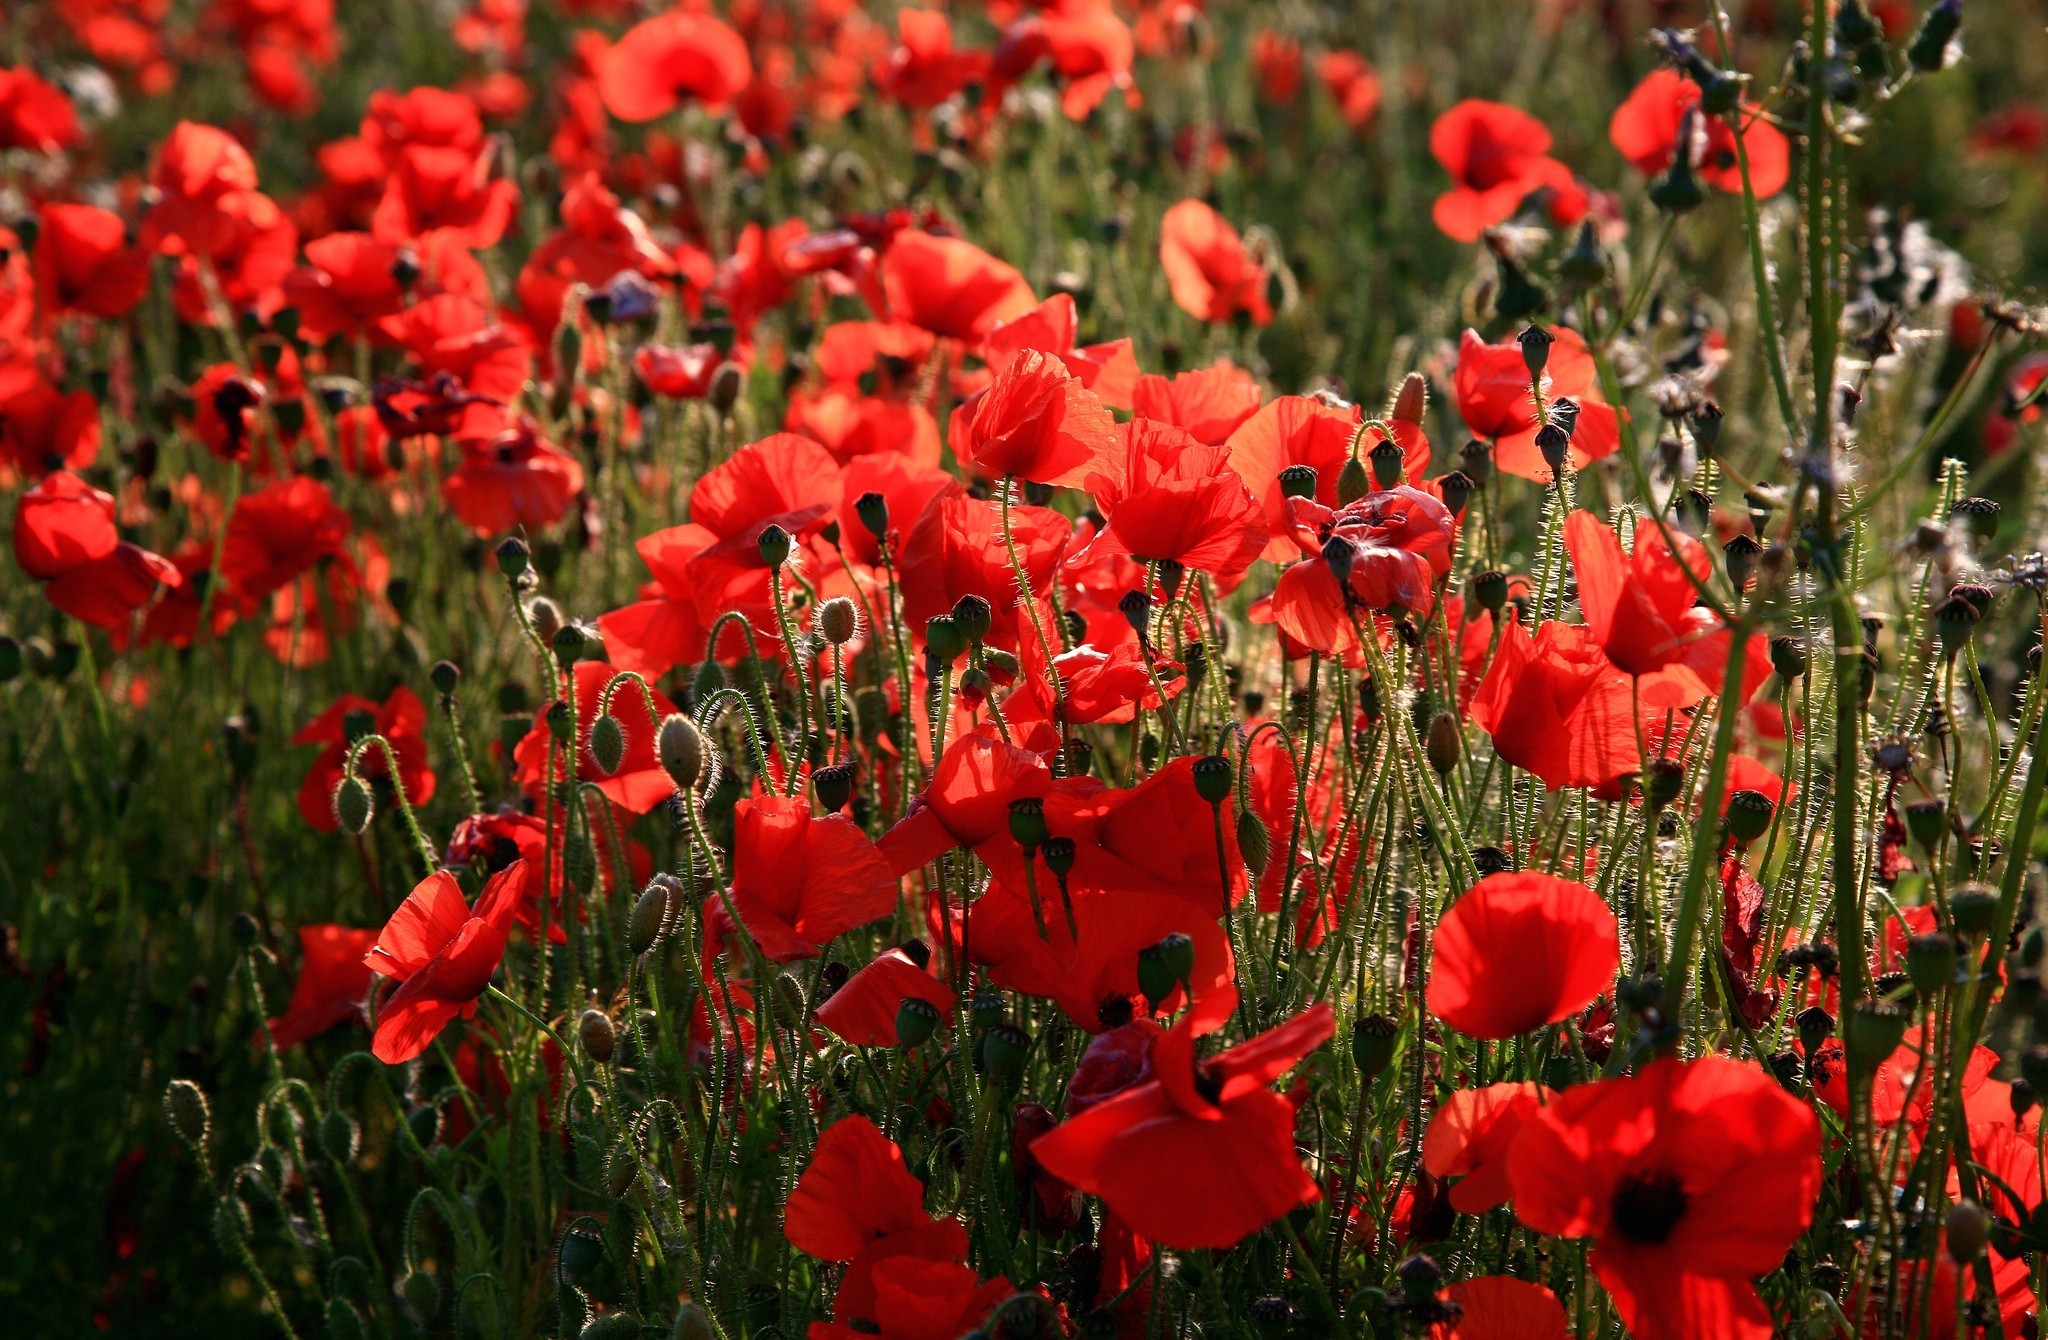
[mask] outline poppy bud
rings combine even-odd
[[[1117,608],[1139,637],[1141,645],[1147,645],[1149,634],[1149,618],[1152,601],[1144,591],[1133,589],[1127,591],[1119,600]]]
[[[816,630],[827,642],[835,646],[842,646],[851,641],[858,631],[857,609],[851,600],[842,596],[825,601],[818,609],[816,617]]]
[[[1418,1254],[1402,1262],[1395,1273],[1411,1303],[1432,1298],[1443,1283],[1443,1271],[1430,1255]]]
[[[345,776],[338,785],[333,800],[335,813],[340,826],[351,835],[361,835],[374,817],[374,804],[370,790],[358,777]]]
[[[680,886],[671,875],[661,874],[654,877],[639,896],[630,912],[628,927],[629,950],[637,957],[654,947],[668,926],[671,911],[681,894]]]
[[[1462,751],[1462,742],[1456,719],[1449,711],[1440,711],[1433,716],[1428,725],[1425,741],[1425,754],[1431,766],[1442,778],[1455,768]]]
[[[1770,639],[1769,652],[1771,665],[1782,681],[1788,684],[1805,676],[1809,669],[1809,657],[1806,645],[1801,639],[1789,636],[1780,636]]]
[[[1940,932],[1932,932],[1912,937],[1907,944],[1905,959],[1906,970],[1918,996],[1930,998],[1954,982],[1958,958],[1956,942],[1952,935]]]
[[[953,608],[952,615],[954,623],[970,644],[979,644],[984,641],[992,626],[992,608],[989,601],[979,595],[969,594],[960,597]]]
[[[1233,780],[1231,764],[1227,757],[1219,754],[1205,756],[1197,760],[1192,767],[1194,785],[1197,795],[1214,806],[1219,806],[1230,796]]]
[[[430,682],[435,690],[443,696],[452,695],[460,685],[462,673],[459,667],[451,661],[445,659],[436,662],[431,668],[429,674]]]
[[[898,1047],[905,1051],[913,1050],[922,1045],[934,1035],[943,1020],[938,1006],[923,997],[906,996],[899,1005],[895,1022]]]
[[[164,1104],[168,1121],[180,1141],[194,1151],[203,1151],[210,1136],[210,1105],[202,1089],[193,1080],[179,1079],[171,1082],[166,1088]]]
[[[759,552],[763,562],[771,569],[780,568],[788,561],[793,544],[791,536],[783,527],[771,523],[763,529],[758,538]]]
[[[508,536],[497,545],[495,552],[496,563],[501,574],[508,578],[519,578],[529,569],[531,552],[526,542],[517,536]]]
[[[1959,30],[1962,17],[1962,0],[1939,0],[1927,13],[1906,52],[1908,61],[1916,70],[1930,73],[1939,71],[1947,64],[1950,45]]]
[[[1989,932],[1994,924],[1999,898],[1997,890],[1981,883],[1969,883],[1954,889],[1949,898],[1951,916],[1955,929],[1964,934],[1977,935]]]
[[[1527,370],[1532,382],[1541,377],[1547,365],[1551,346],[1555,337],[1549,332],[1534,323],[1523,329],[1516,338]]]
[[[1410,371],[1403,379],[1388,415],[1391,419],[1414,424],[1421,424],[1427,412],[1428,400],[1428,381],[1421,373]]]
[[[854,501],[855,514],[862,524],[878,542],[885,537],[889,526],[889,509],[886,497],[878,492],[870,491],[861,495]]]
[[[668,774],[678,790],[687,791],[696,784],[704,769],[704,747],[701,733],[691,718],[681,713],[673,713],[664,718],[657,733],[657,757],[662,767]]]
[[[1288,466],[1279,472],[1278,480],[1284,498],[1313,498],[1318,480],[1317,470],[1312,466],[1297,464]]]
[[[928,653],[938,661],[941,666],[949,666],[966,652],[968,644],[966,636],[952,615],[937,615],[927,620],[926,645]]]
[[[707,392],[707,398],[713,409],[721,416],[730,415],[743,390],[743,379],[741,371],[737,365],[728,361],[720,364],[713,373]]]
[[[590,753],[599,770],[607,776],[615,775],[623,762],[626,746],[626,741],[622,726],[615,717],[608,713],[598,717],[591,727],[589,743]]]
[[[994,1082],[1005,1085],[1021,1077],[1032,1043],[1031,1034],[1014,1024],[1000,1023],[989,1028],[982,1041],[981,1050],[984,1072]]]
[[[1452,471],[1436,481],[1446,508],[1455,516],[1463,516],[1471,494],[1475,487],[1473,480],[1461,471]]]
[[[1009,829],[1014,840],[1029,853],[1048,839],[1049,833],[1044,816],[1043,799],[1035,797],[1024,797],[1010,802],[1008,809],[1009,817]]]
[[[1768,796],[1754,790],[1737,790],[1729,793],[1726,809],[1726,819],[1729,832],[1738,842],[1747,843],[1754,841],[1768,829],[1775,811],[1775,804]]]
[[[1370,478],[1363,462],[1355,456],[1346,461],[1340,472],[1337,487],[1339,506],[1347,505],[1367,495],[1371,490]]]
[[[1674,802],[1684,788],[1685,770],[1680,760],[1665,755],[1650,761],[1648,773],[1643,783],[1644,797],[1653,812],[1661,810]]]
[[[1249,810],[1239,813],[1236,832],[1240,853],[1249,872],[1254,879],[1262,877],[1269,865],[1271,853],[1271,838],[1263,820]]]
[[[1512,859],[1506,851],[1497,846],[1485,845],[1473,848],[1471,855],[1475,869],[1482,878],[1488,875],[1510,872],[1513,868]]]
[[[405,1306],[423,1325],[431,1321],[438,1311],[441,1299],[441,1288],[433,1275],[420,1269],[408,1272],[399,1282],[398,1291]],[[602,1250],[600,1243],[596,1250],[601,1256]]]
[[[548,707],[545,714],[545,723],[553,739],[558,743],[568,745],[573,739],[576,726],[575,715],[565,701],[557,700]]]
[[[1403,482],[1404,458],[1400,446],[1390,439],[1384,439],[1373,447],[1369,454],[1370,465],[1376,486],[1380,489],[1391,489]]]
[[[616,1035],[613,1023],[608,1014],[595,1008],[585,1010],[578,1021],[578,1037],[585,1053],[594,1061],[600,1064],[608,1063],[615,1051]]]
[[[1852,1071],[1868,1073],[1890,1058],[1901,1044],[1910,1019],[1907,1011],[1896,1005],[1878,999],[1866,998],[1849,1005],[1841,1021],[1842,1042]]]
[[[320,1143],[328,1159],[344,1167],[353,1163],[359,1150],[359,1130],[356,1122],[346,1113],[337,1109],[325,1114],[319,1128]]]
[[[1945,801],[1939,797],[1932,797],[1908,803],[1904,816],[1906,828],[1914,841],[1925,851],[1932,852],[1939,844],[1948,827]]]
[[[1396,1021],[1386,1015],[1377,1013],[1356,1019],[1352,1027],[1351,1049],[1352,1057],[1363,1082],[1368,1085],[1391,1065],[1399,1030]]]
[[[1267,1295],[1253,1301],[1249,1309],[1252,1320],[1262,1336],[1271,1337],[1283,1337],[1289,1334],[1296,1316],[1296,1309],[1286,1298],[1276,1295]]]
[[[827,814],[839,813],[852,797],[856,773],[853,763],[849,761],[816,769],[812,776],[812,786],[820,808]]]
[[[685,1301],[681,1305],[670,1331],[670,1340],[717,1340],[717,1333],[704,1309],[694,1301]]]
[[[1972,1200],[1959,1200],[1949,1211],[1944,1222],[1944,1245],[1951,1260],[1960,1267],[1970,1265],[1985,1253],[1989,1243],[1992,1220],[1985,1208]]]
[[[1949,518],[1951,522],[1958,523],[1974,537],[1980,540],[1988,540],[1994,535],[1998,527],[2001,510],[2000,504],[1993,500],[1980,497],[1967,497],[1958,501],[1952,509]]]

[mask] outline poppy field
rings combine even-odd
[[[0,1330],[11,1336],[754,1340],[1769,1340],[2032,1340],[2048,1293],[2048,824],[2048,456],[2048,7],[1986,0],[957,0],[17,0],[0,22],[0,779]]]

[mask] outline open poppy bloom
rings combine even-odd
[[[1566,1311],[1553,1293],[1543,1285],[1496,1274],[1455,1281],[1446,1287],[1441,1298],[1457,1311],[1454,1319],[1432,1324],[1428,1340],[1571,1340]]]
[[[77,476],[61,470],[53,472],[17,499],[13,535],[16,559],[28,577],[44,583],[45,597],[57,608],[85,622],[103,628],[116,629],[153,600],[161,587],[182,585],[184,576],[175,564],[118,536],[113,497],[92,488]]]
[[[1593,889],[1579,882],[1533,871],[1494,874],[1478,881],[1451,906],[1438,925],[1426,995],[1429,1010],[1446,1023],[1477,1039],[1508,1039],[1560,1021],[1584,1009],[1612,985],[1620,964],[1617,918]]]
[[[91,394],[85,390],[63,391],[37,376],[24,390],[0,400],[0,460],[31,477],[56,469],[84,469],[94,464],[102,442],[99,406]]]
[[[461,463],[442,480],[442,495],[455,515],[477,535],[500,535],[520,527],[539,530],[565,517],[585,484],[582,463],[543,438],[533,421],[522,419],[489,437],[460,439]]]
[[[1256,325],[1267,325],[1273,316],[1266,295],[1268,277],[1264,266],[1252,257],[1235,228],[1206,203],[1192,199],[1181,201],[1167,210],[1161,224],[1160,261],[1176,303],[1189,315],[1206,322],[1227,322],[1242,311]]]
[[[964,494],[950,493],[935,497],[906,533],[896,559],[904,616],[913,637],[921,639],[928,619],[951,611],[962,595],[977,595],[989,601],[994,612],[987,645],[1013,651],[1032,634],[1031,620],[1020,603],[1024,597],[1011,564],[997,505]],[[1026,505],[1010,508],[1011,535],[1032,601],[1039,602],[1041,626],[1050,626],[1049,595],[1057,566],[1065,553],[1072,525],[1059,511]]]
[[[811,956],[840,934],[892,913],[897,901],[897,877],[887,861],[857,825],[843,815],[813,818],[807,797],[755,797],[736,803],[731,898],[747,930],[768,958],[784,962]]]
[[[1437,197],[1431,213],[1439,229],[1457,241],[1472,242],[1487,228],[1511,218],[1530,194],[1543,187],[1562,188],[1572,184],[1571,171],[1548,154],[1553,138],[1541,121],[1519,109],[1492,101],[1466,99],[1439,116],[1430,129],[1430,153],[1452,178],[1453,188]]]
[[[892,1047],[898,1044],[897,1022],[902,1002],[915,997],[935,1006],[942,1022],[950,1019],[955,1003],[955,994],[901,948],[891,948],[879,954],[815,1007],[815,1021],[845,1041],[860,1046]]]
[[[400,780],[409,803],[420,807],[432,800],[437,780],[428,763],[426,708],[412,690],[401,683],[381,705],[355,695],[343,695],[290,739],[294,746],[320,745],[321,751],[303,780],[297,796],[298,809],[307,823],[318,831],[331,833],[339,828],[333,801],[344,776],[353,725],[387,738],[398,761]],[[372,746],[361,753],[359,773],[367,784],[389,784],[389,766],[380,747]]]
[[[1509,1157],[1515,1215],[1539,1233],[1594,1240],[1590,1263],[1633,1333],[1645,1340],[1672,1340],[1709,1334],[1763,1340],[1774,1334],[1772,1319],[1750,1281],[1781,1266],[1786,1252],[1811,1222],[1822,1176],[1819,1123],[1810,1109],[1757,1067],[1710,1055],[1695,1061],[1656,1059],[1635,1076],[1606,1079],[1572,1088],[1535,1115]]]
[[[1644,78],[1611,116],[1608,135],[1617,150],[1638,170],[1655,176],[1669,168],[1678,151],[1689,113],[1698,111],[1702,91],[1696,83],[1674,69],[1660,68]],[[1763,119],[1762,109],[1745,102],[1739,111],[1744,123],[1740,138],[1748,156],[1751,188],[1760,200],[1783,190],[1789,176],[1789,142],[1783,133]],[[1693,118],[1693,132],[1703,143],[1688,145],[1702,179],[1724,191],[1739,194],[1743,189],[1741,165],[1737,154],[1736,135],[1724,118],[1700,113]]]
[[[621,120],[638,124],[666,115],[687,100],[695,100],[711,112],[721,111],[753,81],[753,68],[744,39],[717,16],[680,7],[644,21],[629,30],[597,60],[597,86],[607,109]]]
[[[266,1021],[272,1045],[280,1050],[290,1048],[362,1014],[374,975],[364,960],[376,943],[380,932],[333,924],[302,925],[297,931],[302,953],[302,967],[284,1014]]]
[[[988,53],[956,49],[950,19],[944,12],[906,7],[897,13],[899,42],[875,71],[875,85],[884,95],[908,107],[929,109],[953,96],[965,86],[980,79],[989,64]]]
[[[1077,347],[1078,315],[1072,295],[1058,292],[1032,310],[995,326],[983,341],[981,353],[991,370],[999,373],[1026,350],[1038,350],[1058,357],[1076,377],[1106,405],[1129,410],[1140,372],[1130,338]]]
[[[1434,604],[1436,581],[1448,573],[1456,523],[1438,498],[1406,484],[1393,489],[1374,492],[1336,510],[1307,498],[1288,499],[1297,544],[1310,558],[1286,568],[1276,585],[1271,605],[1274,622],[1301,645],[1330,654],[1347,655],[1359,652],[1359,630],[1374,612],[1427,614]]]
[[[628,681],[613,692],[612,711],[627,744],[618,768],[607,774],[591,755],[589,741],[604,692],[620,672],[615,667],[588,659],[573,666],[577,715],[574,774],[578,781],[594,783],[612,803],[633,814],[645,814],[674,794],[674,782],[659,763],[655,749],[657,722],[651,720],[640,688]],[[551,738],[544,709],[536,713],[533,726],[513,749],[516,779],[530,794],[539,795],[547,777]],[[657,688],[651,692],[655,716],[661,719],[676,711],[675,705]],[[553,781],[565,781],[567,774],[558,763]]]
[[[1195,1059],[1195,1039],[1220,1028],[1237,1004],[1236,989],[1228,985],[1204,995],[1152,1047],[1152,1077],[1069,1119],[1030,1146],[1043,1169],[1102,1202],[1141,1235],[1176,1249],[1227,1248],[1321,1193],[1295,1154],[1295,1106],[1266,1087],[1332,1036],[1335,1021],[1328,1003],[1318,1003],[1278,1027],[1202,1061]]]
[[[1541,1106],[1557,1098],[1555,1092],[1531,1082],[1516,1082],[1455,1091],[1445,1099],[1432,1116],[1424,1136],[1422,1154],[1424,1167],[1435,1177],[1460,1179],[1451,1186],[1451,1204],[1461,1212],[1478,1215],[1507,1202],[1511,1193],[1508,1172],[1508,1155],[1517,1136]]]
[[[56,153],[77,144],[82,136],[71,101],[62,91],[26,67],[0,68],[0,150],[23,150],[43,154]]]
[[[1181,427],[1206,445],[1225,445],[1238,427],[1260,410],[1260,389],[1252,375],[1224,359],[1208,367],[1180,373],[1169,379],[1152,373],[1140,376],[1133,391],[1133,407],[1139,416]]]
[[[1337,482],[1360,424],[1355,410],[1340,409],[1312,396],[1280,396],[1262,407],[1230,433],[1227,442],[1230,464],[1258,499],[1269,537],[1260,556],[1280,563],[1297,555],[1287,494],[1280,481],[1281,471],[1301,465],[1316,471],[1313,499],[1333,509],[1337,506]]]
[[[45,324],[68,312],[112,320],[126,315],[138,305],[148,288],[149,253],[130,241],[125,221],[111,211],[87,205],[53,203],[44,205],[38,215],[39,233],[34,253],[38,305]]]
[[[1192,570],[1210,573],[1227,588],[1236,584],[1264,546],[1267,532],[1257,502],[1231,464],[1229,449],[1202,445],[1183,429],[1137,417],[1116,429],[1116,444],[1089,477],[1089,486],[1108,523],[1095,543],[1144,563],[1172,561]]]
[[[1036,305],[1036,297],[1020,272],[968,241],[909,229],[897,233],[882,255],[879,267],[882,289],[890,314],[945,338],[976,342],[1002,323],[1023,315]]]
[[[1704,649],[1698,644],[1721,630],[1714,612],[1697,604],[1698,586],[1711,578],[1712,565],[1701,543],[1676,530],[1669,533],[1646,519],[1636,528],[1633,551],[1624,555],[1617,532],[1591,513],[1575,510],[1565,523],[1565,544],[1571,556],[1586,625],[1611,662],[1625,673],[1643,678],[1644,703],[1650,706],[1684,708],[1720,687],[1720,658],[1706,653],[1711,683],[1692,667]],[[1725,636],[1715,643],[1725,649]]]
[[[1472,721],[1490,734],[1499,758],[1538,776],[1551,791],[1565,787],[1601,788],[1642,769],[1645,736],[1639,735],[1634,692],[1628,676],[1610,662],[1590,629],[1546,620],[1532,637],[1517,620],[1505,622],[1495,656],[1468,705]]]
[[[1017,478],[1052,485],[1078,485],[1106,466],[1116,446],[1116,424],[1109,410],[1058,357],[1035,350],[1023,350],[1010,362],[985,389],[955,412],[952,442],[958,457],[992,479]]]
[[[1461,338],[1454,386],[1461,416],[1474,436],[1495,441],[1495,462],[1502,471],[1538,482],[1550,482],[1553,474],[1535,440],[1541,426],[1524,357],[1515,340],[1491,345],[1469,328]],[[1569,468],[1575,471],[1618,450],[1620,439],[1618,412],[1600,398],[1597,367],[1581,335],[1564,326],[1550,328],[1552,340],[1542,383],[1547,402],[1570,397],[1580,409],[1570,437]]]
[[[372,971],[401,983],[378,1012],[372,1052],[387,1064],[403,1064],[422,1054],[455,1017],[471,1017],[503,956],[514,916],[526,896],[527,862],[517,860],[489,880],[473,909],[465,900],[453,874],[439,870],[417,885],[378,934],[375,945],[362,960]]]

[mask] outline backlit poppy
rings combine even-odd
[[[1535,1116],[1509,1156],[1515,1215],[1538,1232],[1566,1238],[1593,1238],[1591,1265],[1632,1331],[1643,1340],[1674,1340],[1707,1334],[1765,1340],[1774,1333],[1772,1321],[1751,1280],[1780,1268],[1786,1252],[1811,1221],[1822,1175],[1819,1125],[1811,1110],[1758,1068],[1714,1055],[1695,1060],[1656,1059],[1635,1076],[1610,1078],[1570,1089]]]
[[[516,861],[491,878],[473,908],[466,901],[452,873],[437,871],[417,885],[393,914],[362,961],[374,972],[401,983],[378,1011],[372,1053],[387,1064],[402,1064],[422,1054],[454,1018],[475,1016],[478,1001],[502,960],[513,918],[525,895],[529,868],[525,861]]]
[[[1171,378],[1150,374],[1140,376],[1133,390],[1133,405],[1138,415],[1184,428],[1201,443],[1221,445],[1261,408],[1258,384],[1248,372],[1224,360],[1207,367],[1180,373]]]
[[[1557,1094],[1535,1083],[1517,1082],[1455,1091],[1439,1105],[1429,1122],[1422,1144],[1423,1165],[1433,1176],[1458,1179],[1450,1189],[1451,1204],[1463,1213],[1480,1214],[1507,1202],[1511,1192],[1508,1174],[1508,1153],[1521,1130],[1543,1104],[1554,1100]]]
[[[1535,441],[1540,424],[1525,361],[1516,340],[1490,345],[1469,328],[1461,339],[1454,384],[1460,413],[1473,435],[1496,442],[1495,460],[1502,471],[1539,482],[1550,482],[1551,471]],[[1569,465],[1574,471],[1617,450],[1620,442],[1618,412],[1601,399],[1596,366],[1582,336],[1567,327],[1552,327],[1548,362],[1542,379],[1547,402],[1570,397],[1580,409],[1570,440]]]
[[[1457,1311],[1453,1319],[1431,1324],[1428,1340],[1571,1340],[1565,1309],[1552,1292],[1543,1285],[1499,1275],[1458,1280],[1448,1285],[1441,1297]]]
[[[0,68],[0,150],[25,150],[35,153],[55,153],[77,144],[82,137],[71,101],[63,92],[27,67]]]
[[[25,389],[0,401],[0,459],[31,478],[55,469],[85,469],[95,462],[102,442],[99,404],[87,390],[62,391],[38,377]]]
[[[38,216],[39,234],[34,252],[37,298],[45,323],[69,313],[112,319],[127,315],[139,304],[148,287],[148,254],[129,240],[126,223],[111,211],[85,205],[53,203],[44,206]]]
[[[1266,325],[1273,317],[1266,295],[1268,277],[1264,265],[1254,259],[1235,228],[1206,203],[1193,199],[1179,202],[1167,210],[1161,224],[1160,261],[1174,299],[1181,309],[1199,321],[1224,322],[1243,312],[1256,325]]]
[[[1116,430],[1112,414],[1057,357],[1028,349],[1013,359],[985,390],[956,413],[953,446],[960,459],[993,478],[1017,478],[1058,485],[1079,484],[1102,467],[1115,448]]]
[[[621,120],[638,124],[664,116],[689,99],[714,112],[722,110],[752,81],[753,69],[744,40],[716,15],[679,8],[641,22],[619,39],[597,62],[597,84],[606,107]]]
[[[1577,1014],[1612,986],[1619,967],[1618,923],[1612,911],[1588,885],[1538,872],[1511,872],[1484,877],[1453,903],[1437,926],[1427,991],[1428,1009],[1447,1024],[1472,1037],[1493,1040],[1511,1038]]]
[[[1615,666],[1634,676],[1652,676],[1668,669],[1672,671],[1647,687],[1646,701],[1658,706],[1687,706],[1710,688],[1686,664],[1697,642],[1720,627],[1712,611],[1697,604],[1697,582],[1708,581],[1713,569],[1703,546],[1689,536],[1643,521],[1635,530],[1633,551],[1624,554],[1616,531],[1590,512],[1576,511],[1566,520],[1565,539],[1577,580],[1581,611],[1594,638]],[[1661,690],[1679,696],[1667,702]]]
[[[1107,526],[1096,543],[1145,563],[1173,561],[1188,569],[1209,573],[1226,587],[1236,584],[1264,546],[1267,531],[1256,500],[1230,462],[1229,449],[1202,445],[1181,428],[1138,417],[1116,428],[1116,446],[1089,476],[1089,487],[1107,518]]]
[[[845,816],[813,817],[808,798],[755,797],[736,803],[731,898],[750,935],[768,957],[780,962],[811,956],[840,934],[891,913],[896,907],[897,881],[894,871],[861,829]]]
[[[1644,78],[1614,112],[1609,125],[1610,140],[1630,163],[1645,174],[1657,175],[1669,168],[1677,152],[1688,112],[1697,112],[1702,92],[1697,84],[1674,69],[1660,68]],[[1751,186],[1756,196],[1764,199],[1781,191],[1789,178],[1789,143],[1785,135],[1767,121],[1755,104],[1743,103],[1740,114],[1745,121],[1741,140],[1747,152]],[[1725,192],[1742,192],[1742,173],[1736,147],[1736,135],[1724,118],[1700,113],[1693,118],[1693,130],[1703,143],[1692,147],[1700,177]]]
[[[1643,744],[1637,730],[1635,697],[1628,677],[1609,661],[1592,633],[1583,626],[1544,621],[1533,638],[1517,620],[1506,621],[1494,659],[1468,705],[1473,723],[1489,733],[1499,758],[1536,775],[1549,788],[1606,786],[1619,777],[1643,770]]]
[[[1337,505],[1337,483],[1359,423],[1356,411],[1338,408],[1310,396],[1281,396],[1265,405],[1232,432],[1227,441],[1231,466],[1259,500],[1268,536],[1261,556],[1274,561],[1285,561],[1297,555],[1287,495],[1279,479],[1283,470],[1304,465],[1316,472],[1312,497],[1332,509]]]
[[[1430,129],[1430,153],[1452,178],[1453,188],[1436,198],[1431,214],[1440,230],[1457,241],[1472,242],[1487,228],[1510,218],[1530,194],[1544,186],[1556,187],[1571,183],[1571,171],[1548,154],[1553,139],[1544,124],[1518,108],[1480,99],[1466,99],[1439,116]]]
[[[540,530],[564,518],[583,487],[584,475],[580,461],[541,438],[533,422],[524,420],[486,439],[462,439],[462,462],[442,480],[442,494],[454,514],[479,535],[499,535],[519,527]]]
[[[942,1022],[950,1019],[955,1003],[954,993],[900,948],[892,948],[876,956],[816,1007],[815,1021],[847,1042],[861,1046],[893,1047],[898,1044],[897,1021],[903,1001],[912,998],[922,999],[937,1009]]]
[[[410,805],[423,806],[433,798],[437,780],[428,763],[428,711],[411,689],[399,684],[381,704],[348,693],[339,698],[291,738],[292,746],[321,746],[321,751],[304,777],[297,796],[297,807],[308,824],[320,832],[336,832],[335,794],[345,774],[347,755],[355,727],[387,738],[397,759],[400,779]],[[358,775],[372,785],[388,785],[389,765],[381,748],[373,745],[361,753]]]
[[[45,597],[57,608],[97,627],[116,629],[155,598],[161,586],[182,584],[182,573],[172,562],[120,538],[115,526],[114,500],[69,472],[57,470],[17,498],[13,535],[16,558],[27,576],[44,583]]]
[[[284,1013],[266,1021],[272,1045],[280,1050],[290,1048],[362,1014],[374,975],[363,960],[377,942],[379,931],[328,924],[302,925],[297,932],[302,958],[300,971]]]
[[[882,256],[879,268],[882,288],[891,314],[946,338],[977,341],[1002,322],[1021,316],[1037,304],[1029,284],[1017,270],[964,239],[939,236],[916,230],[898,232]]]

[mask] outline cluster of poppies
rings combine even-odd
[[[1735,28],[1665,32],[1583,167],[1528,110],[1382,77],[1320,24],[1247,30],[1229,45],[1269,126],[1361,153],[1390,106],[1427,117],[1431,246],[1473,253],[1462,319],[1401,342],[1388,385],[1277,384],[1261,334],[1303,342],[1297,236],[1215,178],[1237,166],[1205,100],[1224,21],[1196,4],[1066,0],[945,9],[561,0],[530,35],[525,2],[446,6],[461,82],[379,90],[331,121],[345,16],[314,0],[213,0],[189,32],[160,3],[60,0],[19,22],[96,71],[0,67],[0,432],[18,581],[0,601],[0,695],[47,704],[67,762],[85,772],[65,713],[90,711],[93,749],[218,699],[230,914],[257,1149],[228,1176],[204,1085],[173,1081],[167,1113],[218,1207],[215,1236],[287,1333],[863,1338],[1427,1335],[1431,1340],[2032,1334],[2048,1227],[2035,1082],[2048,1083],[2048,1046],[2009,1066],[2047,954],[2026,890],[2045,789],[2037,666],[2048,566],[1954,461],[1901,518],[1888,511],[1985,366],[2048,328],[2019,303],[1959,299],[1927,237],[1880,217],[1856,264],[1781,256],[1764,214],[1849,233],[1846,108],[1948,66],[1961,6],[1815,5],[1828,71],[1801,46],[1773,92],[1733,72]],[[1161,145],[1165,199],[1006,260],[1002,218],[1102,170],[1103,130],[1152,114],[1154,65],[1202,94]],[[354,131],[288,152],[258,125],[181,119],[127,166],[106,152],[115,97],[164,94],[182,60],[235,48],[253,106]],[[1715,401],[1742,315],[1664,283],[1695,213],[1721,211],[1769,325],[1746,419]],[[1856,416],[1894,383],[1946,396],[1918,447],[1858,443]],[[2035,431],[2048,362],[2016,359],[1983,429],[1993,460]],[[901,180],[837,138],[873,119],[907,148]],[[1780,263],[1825,271],[1795,298]],[[288,1224],[267,1242],[250,1188]]]

